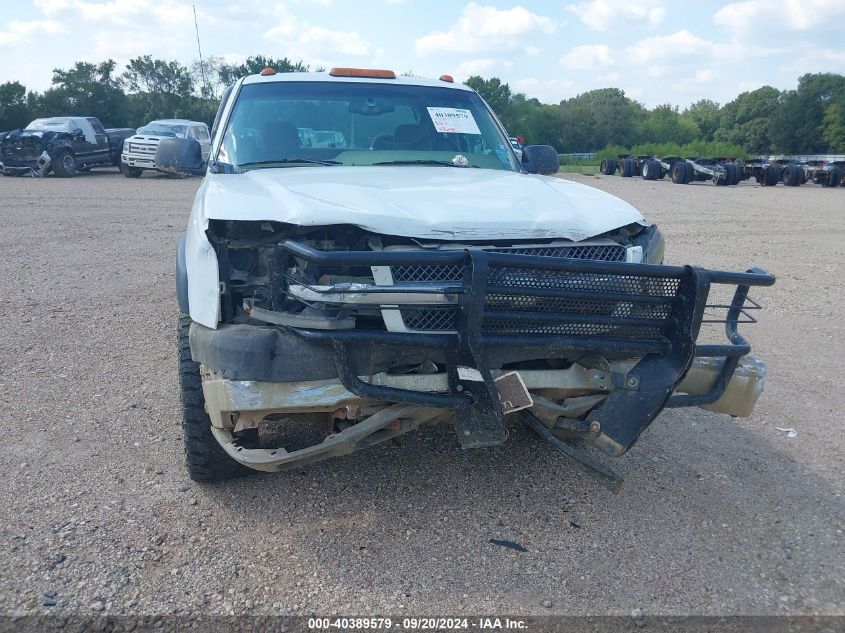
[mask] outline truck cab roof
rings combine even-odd
[[[362,83],[384,83],[395,85],[442,87],[472,92],[473,90],[467,86],[445,80],[424,78],[413,76],[397,76],[393,78],[382,78],[358,76],[335,76],[327,72],[310,72],[306,73],[295,72],[291,73],[277,73],[270,75],[253,74],[243,78],[243,85],[283,82],[327,82]]]

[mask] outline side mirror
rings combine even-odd
[[[546,175],[551,175],[559,172],[559,160],[557,152],[553,147],[546,145],[529,145],[522,148],[522,162],[523,166],[527,172],[532,173]]]
[[[181,174],[188,174],[204,176],[207,169],[207,162],[202,159],[202,153],[200,144],[197,140],[174,137],[160,139],[154,159],[157,169],[170,173]]]

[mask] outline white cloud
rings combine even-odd
[[[335,53],[353,56],[361,56],[369,54],[371,45],[356,32],[333,31],[322,27],[310,27],[298,35],[296,42],[306,50],[311,50],[322,53]]]
[[[651,78],[662,78],[670,74],[673,69],[677,69],[675,67],[667,65],[661,65],[649,64],[646,69],[646,75]]]
[[[594,70],[604,68],[613,65],[614,61],[610,47],[603,44],[596,44],[592,45],[583,45],[574,47],[565,55],[560,59],[560,63],[565,67],[571,70]]]
[[[0,31],[0,45],[25,43],[34,33],[53,35],[66,34],[70,32],[66,26],[58,22],[51,20],[37,20],[33,21],[11,21],[7,23],[5,31]]]
[[[593,0],[567,6],[567,10],[577,15],[583,23],[595,30],[605,31],[617,23],[623,23],[626,27],[642,25],[652,27],[659,25],[665,17],[666,9],[659,0]]]
[[[83,0],[34,0],[34,4],[48,19],[69,14],[84,22],[109,24],[130,29],[136,29],[152,22],[159,28],[171,30],[180,30],[193,25],[193,9],[191,4],[184,2],[154,3],[147,0],[112,0],[100,3]],[[213,13],[207,13],[198,8],[197,14],[202,23],[207,25],[218,21]],[[118,34],[114,34],[115,39],[119,39]]]
[[[298,59],[303,58],[316,65],[325,65],[326,60],[335,56],[348,57],[361,57],[373,54],[372,45],[357,32],[332,30],[319,26],[314,26],[289,13],[283,13],[277,25],[267,30],[264,34],[265,39],[279,43],[284,47],[286,53]]]
[[[460,19],[446,31],[435,31],[416,39],[416,51],[421,56],[442,53],[474,53],[505,48],[511,49],[523,44],[523,38],[527,35],[535,33],[553,33],[557,26],[551,18],[535,14],[520,6],[501,10],[494,7],[480,5],[475,2],[469,2],[464,8]]]
[[[716,76],[715,72],[711,69],[707,68],[708,69],[697,69],[693,77],[693,82],[700,84],[704,83],[708,83],[712,81]]]
[[[461,62],[455,70],[455,74],[460,78],[465,78],[471,75],[476,75],[490,70],[498,65],[500,60],[491,58],[480,58],[478,59],[472,59]]]
[[[605,73],[598,76],[598,79],[603,82],[615,82],[619,81],[621,77],[620,73],[614,71],[614,72]]]
[[[806,32],[841,20],[845,15],[845,3],[840,0],[779,0],[776,7],[768,3],[755,0],[747,0],[728,4],[717,11],[713,18],[714,22],[736,35],[747,35],[753,31],[770,36],[772,27],[794,32]]]
[[[829,49],[813,49],[785,66],[784,69],[799,75],[812,72],[831,72],[842,73],[842,69],[845,68],[845,51]]]
[[[568,79],[548,79],[542,80],[534,78],[524,78],[511,83],[517,92],[524,92],[529,98],[534,97],[545,103],[557,103],[576,94],[576,82]]]
[[[639,64],[669,60],[673,60],[677,57],[684,56],[700,55],[714,49],[715,44],[696,35],[684,29],[669,35],[649,37],[638,41],[626,48],[626,58]]]

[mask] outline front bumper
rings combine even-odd
[[[737,329],[756,305],[747,298],[750,286],[772,286],[775,278],[759,268],[743,273],[704,270],[700,268],[581,260],[496,253],[473,248],[455,252],[396,251],[318,251],[295,241],[281,242],[279,251],[319,266],[460,266],[461,281],[436,288],[449,299],[455,332],[427,334],[354,329],[326,330],[284,327],[227,326],[218,331],[192,325],[191,346],[194,358],[207,369],[204,386],[215,428],[231,427],[224,414],[252,402],[256,410],[284,410],[286,400],[300,407],[286,385],[275,387],[260,381],[308,382],[295,388],[327,398],[320,406],[333,406],[352,397],[368,402],[381,402],[453,410],[457,433],[464,447],[497,444],[505,439],[504,412],[495,381],[496,373],[510,363],[539,359],[562,359],[569,369],[543,373],[553,384],[535,390],[551,389],[560,398],[568,370],[591,368],[608,383],[588,389],[582,385],[571,396],[603,394],[601,401],[572,426],[575,433],[609,455],[623,455],[664,407],[706,406],[735,415],[748,414],[763,387],[764,367],[759,360],[745,359],[751,348]],[[446,370],[425,379],[429,386],[388,375],[390,364],[407,365],[430,360]],[[701,324],[724,322],[727,344],[696,344]],[[736,286],[731,301],[724,304],[707,304],[712,284]],[[396,294],[429,296],[433,288],[395,287]],[[704,319],[706,309],[725,309],[724,319]],[[467,379],[460,368],[475,370],[478,379]],[[520,369],[529,391],[534,377]],[[246,402],[232,395],[239,391],[249,394]],[[371,378],[383,372],[388,378]]]
[[[146,157],[123,153],[121,156],[121,162],[130,167],[145,169],[157,169],[153,159]]]
[[[7,175],[30,175],[34,177],[43,177],[47,172],[51,163],[51,158],[47,152],[43,151],[38,157],[31,160],[6,159],[4,162],[0,162],[0,173]]]

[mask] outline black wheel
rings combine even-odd
[[[800,185],[800,177],[799,168],[795,165],[787,165],[783,171],[783,181],[786,186],[792,187],[796,187]]]
[[[645,160],[642,165],[642,178],[645,180],[655,180],[657,176],[655,166],[656,168],[656,163],[650,160]]]
[[[606,159],[606,169],[604,173],[607,175],[613,175],[617,170],[617,164],[615,159]]]
[[[191,320],[189,315],[181,313],[178,326],[179,377],[183,416],[182,421],[187,470],[192,480],[205,482],[220,481],[252,473],[252,471],[233,460],[226,454],[211,432],[211,422],[205,408],[198,362],[192,361],[188,336]]]
[[[677,161],[672,165],[671,176],[672,182],[675,184],[686,184],[686,163],[683,161]]]
[[[842,180],[842,173],[839,167],[834,167],[828,171],[828,187],[835,187],[839,186]]]
[[[741,165],[737,163],[730,164],[733,172],[733,177],[731,185],[737,185],[741,182],[742,178],[742,169]]]
[[[763,171],[761,183],[762,186],[775,186],[778,181],[779,172],[778,168],[772,165],[767,165]]]
[[[128,178],[139,178],[141,175],[143,170],[140,168],[134,167],[121,163],[120,167],[120,171]]]
[[[76,162],[74,157],[68,150],[61,150],[51,162],[52,169],[57,177],[67,178],[72,177],[77,173]]]
[[[624,168],[622,175],[625,177],[632,177],[636,171],[636,167],[633,159],[628,158],[623,160]]]

